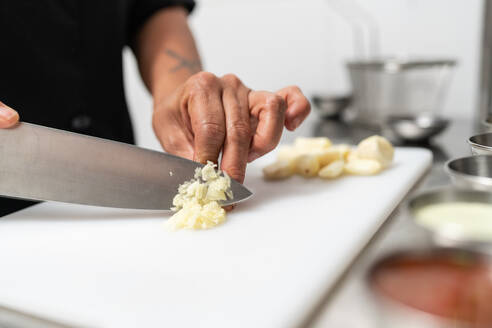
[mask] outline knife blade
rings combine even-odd
[[[180,157],[127,144],[22,122],[11,129],[0,129],[0,195],[15,198],[46,201],[55,201],[99,206],[123,208],[166,210],[171,209],[173,197],[177,194],[178,186],[193,177],[195,169],[204,165]],[[225,206],[247,199],[252,193],[240,183],[231,179],[231,187],[234,198],[220,203]]]

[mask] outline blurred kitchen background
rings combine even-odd
[[[417,182],[400,206],[396,208],[382,226],[374,226],[374,234],[341,272],[337,272],[336,283],[327,291],[320,285],[319,294],[324,296],[297,327],[377,328],[384,327],[490,327],[492,308],[492,286],[490,278],[490,239],[486,240],[487,270],[474,271],[476,264],[480,269],[485,257],[463,253],[476,247],[466,235],[458,236],[454,250],[445,259],[459,269],[469,265],[483,284],[455,306],[462,305],[485,324],[481,325],[459,325],[452,321],[453,315],[440,317],[417,307],[403,307],[397,302],[387,307],[386,300],[369,288],[368,272],[375,268],[385,268],[374,264],[385,256],[401,250],[424,251],[440,246],[439,231],[431,232],[414,223],[407,201],[413,199],[414,194],[443,186],[448,189],[452,184],[450,177],[464,177],[461,170],[445,172],[445,164],[448,160],[471,155],[467,139],[475,133],[479,120],[482,43],[485,0],[197,0],[197,5],[189,20],[197,42],[205,69],[219,76],[229,73],[237,74],[247,86],[256,89],[276,90],[287,85],[298,85],[311,100],[314,95],[345,95],[353,93],[346,62],[373,57],[391,57],[436,60],[429,66],[417,64],[417,68],[448,66],[450,74],[439,101],[427,108],[435,115],[451,120],[446,130],[429,143],[418,144],[431,150],[434,156],[428,175]],[[152,100],[140,78],[134,56],[129,49],[124,49],[124,66],[126,95],[134,125],[138,146],[162,150],[151,128]],[[355,143],[374,133],[336,120],[322,120],[314,107],[308,120],[296,135],[331,137],[336,143]],[[433,71],[437,78],[426,84],[388,79],[381,83],[386,87],[384,95],[395,99],[386,114],[404,105],[411,85],[429,92],[431,98],[440,91],[439,72]],[[470,188],[483,187],[490,191],[492,184],[492,156],[468,157],[472,165],[463,165]],[[434,293],[414,293],[432,304],[451,306],[441,294],[446,296],[446,287]],[[437,204],[443,199],[459,201],[463,191],[443,190],[432,199]],[[477,201],[490,206],[492,193],[482,191],[480,198],[474,192],[462,197],[466,202]],[[492,136],[470,143],[472,148],[492,154]],[[407,279],[395,286],[414,292],[407,282],[426,288],[429,276],[424,279]],[[435,273],[433,263],[444,263],[440,251],[432,254],[429,271]],[[453,287],[467,291],[469,281],[455,277]],[[384,66],[393,77],[402,70],[400,66]],[[354,227],[352,219],[344,214],[340,219]],[[384,92],[367,92],[378,97]],[[426,109],[416,105],[414,109],[421,111]],[[362,78],[374,85],[375,80]],[[452,193],[458,195],[456,199],[449,198]],[[404,255],[411,260],[414,253]],[[489,28],[492,35],[492,16]],[[429,98],[417,95],[418,100]],[[286,137],[295,136],[287,131]],[[436,282],[442,278],[435,274]],[[425,194],[420,198],[432,198]]]
[[[308,96],[318,93],[345,94],[350,92],[350,83],[345,65],[348,60],[364,55],[358,47],[360,35],[354,32],[354,26],[367,33],[368,26],[380,50],[373,55],[412,56],[431,58],[450,58],[458,60],[442,105],[441,116],[470,119],[477,113],[481,38],[483,15],[483,0],[276,0],[200,0],[190,18],[190,23],[198,43],[205,69],[218,75],[235,72],[250,88],[273,90],[292,84],[299,85]],[[135,124],[138,143],[146,147],[160,149],[150,127],[152,104],[150,96],[142,84],[131,51],[126,50],[124,54],[125,75],[127,98]],[[365,52],[370,47],[366,42]]]
[[[456,61],[443,96],[434,113],[452,121],[441,139],[430,147],[434,154],[434,165],[429,176],[420,188],[425,189],[451,183],[442,168],[447,159],[470,154],[465,139],[472,134],[471,122],[478,122],[481,54],[484,10],[484,0],[245,0],[200,0],[189,20],[197,41],[205,69],[218,75],[236,73],[250,88],[272,90],[293,84],[298,85],[311,100],[315,94],[347,95],[352,91],[346,64],[349,60],[365,58],[369,55],[380,57],[447,59]],[[375,260],[388,252],[403,248],[425,247],[428,242],[423,233],[413,226],[404,211],[397,211],[385,229],[347,272],[343,280],[313,312],[304,326],[323,327],[381,327],[379,320],[382,316],[367,288],[365,276]],[[125,76],[128,103],[134,120],[138,145],[160,150],[151,128],[152,100],[141,82],[132,52],[126,50],[124,54]],[[313,134],[360,140],[367,133],[336,123],[323,122],[314,109],[305,130],[297,133],[308,133]],[[400,325],[408,322],[399,317],[396,322]]]

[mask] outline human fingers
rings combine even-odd
[[[14,126],[19,120],[19,114],[13,109],[2,102],[0,100],[0,128],[8,128]]]
[[[248,100],[249,98],[250,114],[257,120],[257,125],[252,140],[248,157],[248,161],[251,162],[263,155],[274,149],[278,143],[280,139],[284,125],[285,119],[286,103],[283,98],[279,95],[264,91],[250,91]]]
[[[311,108],[310,104],[308,100],[302,92],[299,87],[295,86],[290,86],[279,90],[275,93],[281,96],[287,104],[287,108],[285,116],[285,126],[288,130],[292,131],[296,129],[304,120],[310,112]]]
[[[211,73],[205,72],[200,72],[189,79],[185,91],[186,106],[194,139],[194,154],[193,159],[201,163],[205,163],[208,161],[217,162],[224,143],[226,132],[224,109],[222,103],[221,84],[218,78]]]
[[[229,74],[221,78],[223,87],[222,98],[226,124],[226,135],[224,143],[221,164],[221,169],[234,179],[242,183],[244,179],[248,160],[248,156],[252,135],[250,124],[250,116],[248,104],[248,95],[250,91],[235,75]]]

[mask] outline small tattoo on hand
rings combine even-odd
[[[187,69],[192,73],[196,73],[200,71],[201,69],[201,64],[199,60],[197,59],[191,59],[191,60],[184,57],[174,51],[170,49],[166,49],[166,54],[178,60],[178,64],[169,70],[172,74],[173,73],[182,69]]]

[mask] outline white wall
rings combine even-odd
[[[219,75],[232,72],[240,76],[247,85],[256,89],[276,89],[289,84],[297,84],[309,95],[315,92],[346,92],[350,90],[343,63],[354,56],[355,51],[351,26],[341,15],[355,16],[356,11],[340,10],[357,4],[372,17],[379,27],[382,55],[444,56],[456,58],[459,63],[453,78],[444,106],[443,114],[459,117],[471,117],[476,107],[480,40],[483,0],[358,0],[264,0],[202,0],[189,20],[196,37],[206,69]],[[138,143],[147,147],[159,148],[150,127],[151,100],[141,84],[131,55],[128,51],[125,55],[125,75],[128,101],[136,123]]]

